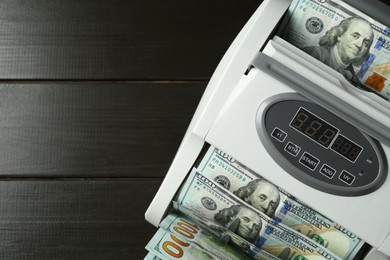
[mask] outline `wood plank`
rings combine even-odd
[[[0,84],[0,176],[15,177],[43,177],[75,176],[80,177],[159,177],[164,176],[182,139],[205,87],[205,83],[82,83],[62,84],[58,83],[36,84]]]
[[[144,213],[160,184],[161,180],[143,180],[123,179],[102,181],[73,179],[75,180],[49,181],[0,181],[0,259],[14,260],[33,259],[45,260],[58,259],[142,259],[146,254],[145,246],[157,229],[145,221]]]
[[[208,79],[231,42],[261,2],[248,0],[227,2],[222,0],[181,1],[177,0],[159,1],[135,1],[117,0],[113,1],[93,0],[76,1],[44,0],[35,1],[7,0],[0,2],[0,79]]]

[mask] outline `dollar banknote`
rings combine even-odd
[[[159,228],[145,248],[153,255],[161,259],[166,260],[181,259],[192,260],[196,259],[203,260],[221,260],[211,252],[207,252],[207,250],[201,247],[195,243],[181,238],[179,238],[172,233],[166,230]]]
[[[259,249],[228,230],[213,222],[198,216],[189,210],[182,207],[179,208],[192,216],[190,217],[182,212],[178,213],[170,213],[160,224],[160,229],[155,235],[149,243],[146,248],[152,251],[145,256],[144,260],[175,259],[202,259],[243,260],[247,259],[264,260],[280,260],[280,258]],[[245,245],[246,252],[242,251],[242,248],[228,243],[233,238]],[[193,258],[201,256],[205,258]],[[178,244],[171,244],[172,241]]]
[[[239,199],[233,194],[223,188],[193,169],[185,182],[182,186],[175,200],[181,205],[190,209],[205,218],[214,220],[221,225],[232,231],[257,247],[274,255],[282,259],[290,259],[293,257],[300,257],[300,259],[341,259],[330,252],[326,248],[282,224],[274,224],[273,220],[268,217],[264,214]]]
[[[217,239],[226,245],[230,245],[244,252],[253,259],[258,260],[278,260],[279,258],[259,248],[254,245],[236,234],[232,231],[222,226],[217,222],[203,217],[194,212],[190,209],[184,206],[177,202],[173,201],[173,207],[181,213],[183,218],[183,215],[188,222],[188,218],[189,219],[211,234]],[[159,225],[164,228],[164,224]]]
[[[211,145],[198,166],[198,170],[205,176],[231,192],[260,211],[266,214],[277,222],[280,222],[316,241],[341,258],[349,260],[353,259],[365,243],[364,241],[354,234],[308,206],[294,197],[267,180],[260,175],[246,167],[229,155],[222,151],[212,146]]]
[[[294,0],[291,5],[281,27],[279,34],[282,38],[316,58],[340,73],[355,86],[374,92],[384,97],[389,101],[390,95],[390,28],[368,16],[340,0]]]
[[[181,208],[181,213],[171,213],[161,222],[160,227],[172,233],[178,238],[182,240],[187,240],[198,245],[200,247],[221,259],[231,260],[238,259],[236,260],[245,259],[254,259],[247,253],[249,248],[254,249],[254,246],[248,243],[240,237],[218,225],[183,208]],[[229,243],[232,238],[239,238],[246,246],[247,252],[243,251],[241,247],[237,247],[236,244]],[[257,257],[258,260],[272,260],[276,258]]]
[[[278,208],[275,220],[280,222],[309,237],[337,255],[345,259],[354,259],[364,244],[362,240],[354,234],[336,223],[320,214],[316,211],[288,197],[284,197]]]

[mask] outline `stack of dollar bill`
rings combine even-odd
[[[390,97],[390,28],[368,16],[362,12],[352,7],[340,0],[293,0],[293,1],[283,22],[279,34],[282,38],[316,58],[344,75],[354,86],[377,93],[389,101]]]
[[[247,259],[272,260],[279,258],[257,248],[252,244],[231,231],[221,226],[216,222],[207,219],[199,215],[187,208],[180,206],[181,213],[170,213],[162,222],[159,229],[145,248],[150,252],[145,259],[221,259],[226,260],[230,259],[234,260]]]
[[[214,147],[210,146],[197,166],[191,172],[179,191],[173,203],[173,207],[176,211],[165,218],[156,234],[146,247],[152,255],[148,255],[149,259],[192,259],[292,259],[296,260],[311,259],[354,259],[365,243],[360,238],[336,223],[311,208],[246,167],[224,152]]]

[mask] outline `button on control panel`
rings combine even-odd
[[[344,170],[344,172],[343,170],[339,177],[340,180],[349,185],[352,185],[353,181],[354,183],[355,177],[356,176],[354,176],[350,173]]]
[[[316,158],[310,154],[306,152],[302,155],[302,156],[299,161],[300,163],[308,168],[313,171],[315,170],[315,169],[318,165],[320,161],[320,160]]]
[[[273,131],[272,133],[272,137],[273,137],[277,140],[281,142],[285,142],[284,141],[287,136],[287,133],[276,127]]]
[[[286,151],[293,156],[296,157],[299,153],[301,149],[300,147],[295,144],[291,142],[288,142],[285,148],[285,152]]]
[[[336,173],[336,170],[330,166],[326,164],[325,164],[321,167],[320,172],[320,173],[327,177],[327,178],[332,179]]]

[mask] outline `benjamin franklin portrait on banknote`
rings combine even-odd
[[[220,224],[235,233],[249,242],[254,243],[259,237],[262,225],[262,221],[258,214],[254,211],[244,206],[240,205],[232,205],[234,206],[220,210],[216,215],[215,213],[214,219]]]
[[[313,46],[303,47],[302,50],[339,72],[348,80],[358,86],[361,84],[357,77],[354,70],[353,65],[359,67],[366,60],[369,55],[369,51],[374,38],[374,34],[369,22],[359,17],[350,17],[343,20],[337,25],[333,27],[329,30],[319,39],[318,46]]]
[[[276,209],[279,204],[280,199],[280,195],[279,191],[275,185],[264,179],[260,178],[261,179],[254,180],[250,182],[246,185],[241,187],[234,192],[235,195],[255,208],[264,213],[269,217],[273,217]]]

